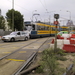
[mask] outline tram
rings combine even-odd
[[[65,26],[60,26],[59,29],[59,31],[68,31],[69,29],[69,27]]]
[[[30,32],[30,36],[31,38],[38,37],[50,36],[54,36],[56,32],[55,29],[56,31],[56,26],[55,25],[51,25],[46,23],[40,22],[33,22],[35,23],[29,22],[25,22],[25,28],[24,29]]]

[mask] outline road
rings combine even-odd
[[[49,47],[51,45],[49,45],[52,38],[47,37],[45,38],[31,39],[27,41],[23,41],[11,42],[4,42],[0,41],[0,75],[15,75],[15,74],[19,69],[20,68],[21,68],[23,64],[27,61],[29,57],[31,57],[32,54],[37,51],[40,52]]]

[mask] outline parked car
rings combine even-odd
[[[56,34],[62,36],[62,34],[68,34],[68,31],[61,31]]]
[[[75,32],[73,31],[71,32],[69,33],[71,34],[75,34]]]
[[[29,33],[28,33],[24,31],[17,31],[13,32],[8,35],[3,36],[2,35],[1,40],[5,42],[8,41],[13,41],[22,40],[26,40],[26,42],[29,38]]]

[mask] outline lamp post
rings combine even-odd
[[[72,31],[72,27],[71,20],[71,12],[70,11],[66,11],[69,12],[70,15],[69,20],[71,28],[71,31],[69,28],[69,32]]]
[[[51,15],[49,15],[49,24],[51,24]],[[48,13],[54,12],[56,11],[51,11],[49,12],[45,12]]]
[[[70,22],[71,20],[71,12],[70,11],[66,11],[69,12],[70,16]]]
[[[12,29],[14,32],[14,0],[12,0]]]

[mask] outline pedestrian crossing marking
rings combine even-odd
[[[4,53],[12,53],[10,52],[1,52]]]
[[[38,51],[38,53],[41,53],[43,51]]]
[[[14,59],[9,59],[7,60],[16,61],[24,61],[26,60],[22,60]]]
[[[19,51],[19,53],[26,53],[26,51]]]
[[[48,44],[50,44],[49,42]]]

